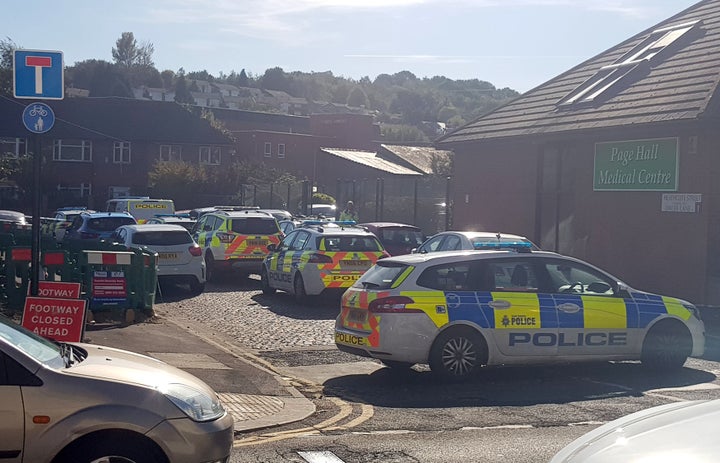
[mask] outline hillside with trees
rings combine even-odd
[[[292,96],[320,104],[331,103],[364,109],[375,115],[386,141],[406,142],[430,142],[437,134],[427,128],[429,123],[442,122],[449,128],[458,127],[501,105],[518,96],[518,92],[508,88],[499,89],[490,83],[479,79],[455,80],[440,76],[420,78],[407,71],[390,74],[380,74],[372,80],[367,76],[357,80],[334,75],[331,71],[306,73],[297,71],[288,72],[279,67],[270,68],[260,75],[254,75],[241,68],[241,72],[220,73],[217,77],[204,70],[187,72],[182,67],[176,71],[168,70],[159,71],[153,62],[154,45],[149,42],[138,42],[132,32],[123,32],[111,49],[112,62],[91,58],[67,66],[65,76],[66,86],[87,90],[91,97],[133,97],[133,89],[142,87],[163,88],[174,92],[178,103],[192,103],[191,91],[194,79],[245,87],[282,91]],[[12,95],[12,51],[19,47],[10,38],[0,40],[0,94]],[[242,109],[259,110],[255,106]]]

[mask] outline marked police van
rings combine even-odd
[[[704,350],[704,325],[695,306],[683,300],[636,290],[609,274],[583,261],[551,252],[531,250],[531,244],[519,242],[492,250],[442,252],[399,256],[380,260],[344,293],[335,328],[335,343],[340,350],[362,356],[376,358],[391,367],[409,368],[415,364],[429,364],[432,371],[448,379],[463,379],[488,365],[610,360],[641,360],[643,364],[660,369],[681,368],[688,356],[701,356]]]
[[[111,199],[106,202],[106,212],[126,212],[133,216],[139,224],[143,224],[149,219],[159,215],[170,215],[175,214],[175,208],[173,200],[165,199],[153,199],[146,197],[130,197]]]

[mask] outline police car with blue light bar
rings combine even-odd
[[[536,251],[531,243],[513,241],[504,246],[494,244],[491,250],[436,252],[398,256],[380,260],[343,294],[340,314],[336,320],[335,343],[340,350],[362,356],[376,358],[391,367],[408,368],[416,364],[429,364],[432,371],[448,379],[463,379],[477,372],[481,367],[494,365],[609,360],[641,360],[643,364],[656,369],[681,368],[688,356],[701,356],[704,350],[704,325],[695,306],[683,300],[636,290],[609,274],[581,260],[550,252]]]

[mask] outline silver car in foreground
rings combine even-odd
[[[720,454],[720,441],[717,436],[720,419],[720,399],[707,401],[676,402],[643,410],[607,423],[580,437],[558,452],[550,463],[612,463],[679,462],[706,463],[717,462]]]
[[[56,343],[40,337],[0,314],[0,459],[4,462],[62,463],[67,462],[169,462],[176,463],[229,462],[233,437],[233,418],[223,407],[214,391],[195,376],[150,357],[102,346],[78,343]]]

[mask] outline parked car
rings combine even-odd
[[[675,402],[646,409],[609,422],[591,431],[572,442],[555,455],[550,463],[578,463],[582,462],[603,463],[679,462],[708,463],[717,462],[720,454],[720,441],[717,437],[718,422],[720,422],[720,399],[711,400]]]
[[[321,216],[327,218],[335,218],[337,214],[337,209],[336,205],[332,204],[321,204],[317,203],[315,204],[311,204],[308,214],[314,216]]]
[[[67,228],[63,237],[63,243],[90,241],[97,241],[108,238],[116,228],[124,225],[138,224],[136,220],[133,216],[126,212],[83,212],[74,218],[71,226]]]
[[[107,241],[129,247],[140,247],[149,249],[158,253],[158,282],[164,282],[182,284],[187,284],[193,294],[199,294],[204,291],[206,279],[206,267],[202,255],[202,250],[192,237],[187,229],[179,225],[167,224],[145,224],[141,225],[126,225],[118,227],[111,235]]]
[[[49,230],[49,234],[55,238],[57,242],[61,242],[67,229],[72,225],[73,220],[83,212],[90,213],[97,212],[82,206],[70,206],[57,209],[53,214],[54,222],[52,225],[52,230]]]
[[[281,209],[268,209],[262,208],[258,211],[269,213],[279,221],[292,219],[292,215],[289,211]]]
[[[372,222],[368,223],[358,224],[376,235],[387,251],[392,256],[405,254],[409,254],[414,249],[420,246],[425,240],[425,236],[422,230],[418,227],[408,224],[388,222]]]
[[[344,291],[380,258],[388,256],[376,236],[363,228],[345,223],[316,221],[317,222],[304,222],[297,228],[286,236],[279,245],[268,245],[269,252],[263,264],[261,275],[262,292],[267,295],[272,294],[278,289],[291,293],[299,303],[305,302],[308,296],[318,295],[326,291]]]
[[[229,461],[233,440],[233,418],[224,408],[215,391],[197,377],[153,358],[109,347],[91,344],[51,342],[20,326],[7,317],[0,315],[0,357],[4,360],[0,385],[0,453],[6,460],[38,463],[65,462],[147,462]]]
[[[275,218],[269,214],[255,210],[243,210],[237,211],[218,210],[201,215],[192,231],[193,237],[202,249],[206,267],[208,281],[212,281],[220,273],[236,270],[245,276],[251,273],[259,274],[262,266],[263,261],[268,252],[267,245],[272,244],[278,244],[283,236]]]
[[[171,215],[159,215],[149,219],[146,222],[146,224],[168,224],[179,225],[191,231],[197,221],[196,219],[192,219],[189,215],[177,214]]]
[[[533,249],[538,250],[539,248],[526,237],[512,234],[493,232],[463,231],[444,231],[436,234],[430,237],[412,252],[415,253],[424,253],[455,250],[467,250],[490,249],[497,247],[503,247],[507,244],[511,244],[515,242],[521,242],[530,243]]]
[[[377,359],[392,367],[409,368],[415,364],[429,364],[433,373],[450,380],[466,379],[484,367],[492,365],[623,360],[639,360],[650,369],[672,370],[681,368],[688,356],[700,356],[704,353],[705,329],[697,308],[687,301],[633,289],[617,278],[581,260],[551,252],[534,251],[530,243],[507,243],[495,250],[439,252],[398,256],[380,260],[344,293],[335,328],[335,342],[340,350]]]

